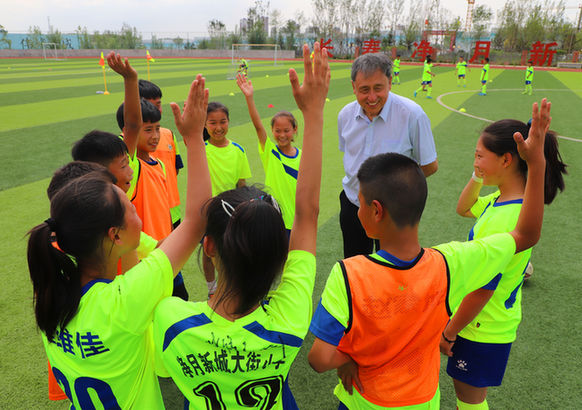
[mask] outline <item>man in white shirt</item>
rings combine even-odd
[[[369,157],[386,152],[396,152],[407,156],[418,162],[425,176],[430,176],[438,170],[437,156],[429,119],[420,106],[411,100],[390,92],[392,81],[392,63],[386,55],[378,53],[368,53],[357,58],[352,65],[351,78],[356,101],[348,104],[341,110],[338,117],[339,150],[345,153],[343,158],[345,175],[342,181],[343,190],[340,196],[340,225],[342,230],[345,258],[359,254],[371,254],[374,250],[374,243],[366,234],[357,216],[359,205],[358,195],[359,187],[357,173],[361,164]]]

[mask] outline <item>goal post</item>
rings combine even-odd
[[[43,57],[44,60],[59,60],[57,48],[57,44],[55,43],[42,43]]]
[[[231,62],[233,65],[238,62],[239,59],[243,58],[248,61],[251,60],[273,61],[273,65],[277,65],[277,57],[279,49],[279,44],[232,44],[231,55]]]

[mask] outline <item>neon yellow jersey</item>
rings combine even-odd
[[[173,284],[172,268],[166,255],[160,250],[155,250],[140,263],[123,275],[117,276],[113,281],[102,279],[91,281],[82,288],[82,295],[77,313],[64,329],[59,329],[52,342],[42,335],[45,348],[57,380],[76,408],[163,408],[163,402],[154,366],[154,352],[151,326],[154,309],[160,300],[172,294]]]
[[[284,222],[287,229],[292,229],[295,211],[295,197],[298,173],[301,154],[301,150],[298,148],[295,156],[291,157],[282,153],[272,140],[271,141],[268,137],[262,151],[260,142],[258,143],[259,155],[261,159],[265,173],[265,182],[266,188],[276,199],[281,209]]]
[[[399,59],[395,59],[393,62],[393,70],[395,73],[400,72],[400,66],[401,60]]]
[[[458,62],[456,66],[457,71],[457,75],[464,75],[466,74],[467,62],[465,61],[461,62]]]
[[[533,82],[534,74],[534,67],[532,66],[528,66],[526,70],[525,76],[525,80]]]
[[[158,241],[144,232],[142,231],[140,234],[140,242],[136,250],[138,259],[143,259],[149,255],[158,245]]]
[[[245,151],[242,146],[230,140],[228,145],[224,147],[217,147],[207,142],[205,144],[208,164],[212,187],[212,195],[215,196],[227,190],[235,189],[237,182],[241,179],[251,178],[251,173],[250,168]]]
[[[424,65],[422,79],[422,81],[432,81],[432,77],[430,73],[432,70],[433,64],[431,63],[426,63],[425,61]]]
[[[484,288],[495,290],[492,297],[476,318],[459,333],[462,337],[473,341],[485,343],[509,343],[515,341],[517,329],[522,317],[521,304],[522,293],[521,289],[524,277],[524,271],[530,259],[532,250],[530,248],[513,256],[506,268],[499,271],[499,276]],[[511,231],[515,228],[522,205],[522,199],[512,201],[498,202],[499,191],[489,195],[480,197],[470,211],[478,218],[469,235],[469,240],[481,238],[495,233]]]
[[[490,67],[489,63],[488,63],[483,66],[481,74],[481,81],[487,81],[489,76]]]
[[[494,235],[468,242],[451,242],[433,247],[444,255],[449,270],[448,310],[452,311],[458,307],[464,297],[469,293],[487,284],[511,259],[515,251],[515,241],[511,235],[506,233]],[[338,345],[346,330],[350,319],[350,305],[347,295],[346,282],[340,264],[336,262],[328,278],[310,328],[311,332],[320,339],[334,345]],[[350,408],[377,410],[381,407],[369,402],[365,398],[358,394],[349,395],[340,382],[335,389],[334,394]],[[402,261],[389,254],[391,259],[384,258],[377,254],[373,254],[368,256],[383,263],[405,269],[410,265],[417,263],[418,259],[408,262]],[[434,408],[429,406],[435,399],[414,406],[400,407],[404,409],[416,410]],[[398,335],[387,335],[387,340],[391,338],[404,337]],[[389,302],[378,300],[373,302],[376,305]],[[436,368],[437,374],[440,369]]]
[[[215,313],[206,302],[185,302],[177,298],[167,298],[159,304],[154,315],[154,340],[158,357],[163,365],[159,375],[170,375],[193,409],[204,409],[208,408],[233,409],[252,407],[282,409],[285,403],[294,402],[287,385],[287,374],[307,332],[312,313],[312,293],[314,284],[316,263],[314,255],[308,252],[296,250],[290,252],[278,287],[254,312],[234,321],[230,321]]]

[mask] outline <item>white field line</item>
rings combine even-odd
[[[490,123],[494,122],[494,121],[460,111],[445,104],[442,100],[443,97],[454,94],[465,93],[476,93],[480,90],[459,90],[442,94],[437,97],[438,104],[449,110],[454,112],[471,118]],[[570,92],[581,92],[582,90],[558,89],[536,89],[536,91],[553,92],[567,91]],[[582,139],[580,139],[564,136],[558,135],[559,138],[576,142],[582,142]],[[488,92],[507,91],[523,91],[523,89],[495,89],[491,90],[488,90]]]

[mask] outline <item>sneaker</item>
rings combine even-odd
[[[532,275],[534,270],[534,268],[531,262],[528,262],[528,264],[525,270],[524,279],[525,280],[529,279]]]
[[[432,99],[432,97],[430,96],[426,96],[427,99]]]
[[[417,95],[417,93],[415,90],[413,94],[414,94],[414,97],[418,96]]]
[[[463,85],[464,88],[466,88],[466,85]]]
[[[481,92],[477,95],[482,96],[486,96],[486,93],[483,93]]]

